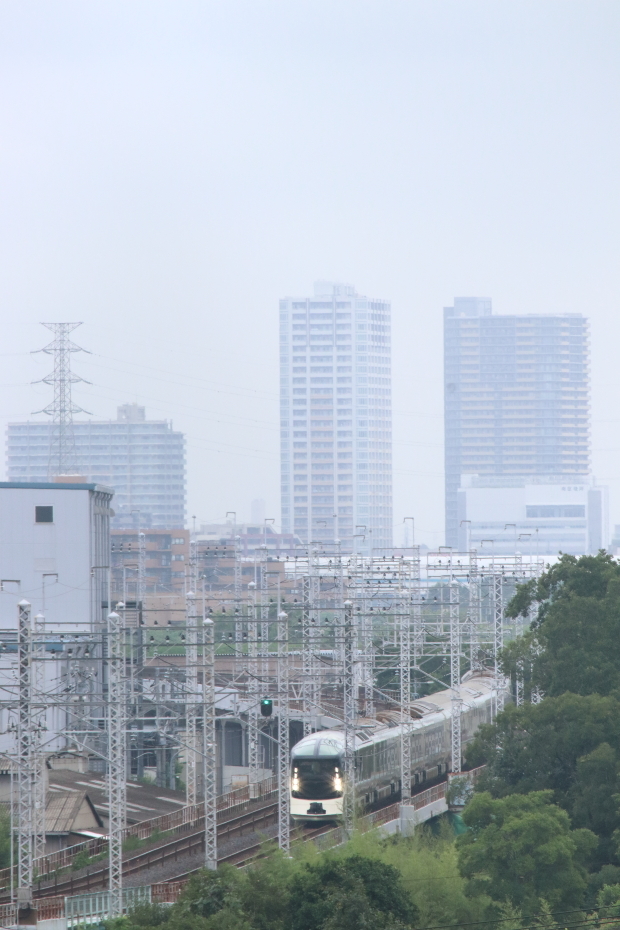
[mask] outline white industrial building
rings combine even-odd
[[[108,580],[110,560],[110,522],[113,491],[103,486],[62,480],[51,483],[0,483],[0,566],[2,589],[0,593],[0,628],[16,630],[17,621],[17,602],[25,597],[32,605],[33,614],[44,612],[48,627],[58,632],[90,631],[106,617]]]
[[[33,629],[43,631],[34,639],[43,645],[41,693],[37,699],[47,705],[43,748],[46,753],[64,748],[63,730],[78,725],[79,706],[89,707],[91,714],[98,703],[102,688],[101,633],[107,616],[110,555],[110,522],[113,491],[106,487],[63,479],[53,483],[0,483],[0,681],[5,701],[17,700],[18,670],[18,605],[21,600],[29,602]],[[0,712],[0,752],[14,752],[15,710],[4,706]]]
[[[524,555],[557,556],[560,552],[575,555],[594,554],[608,543],[608,530],[606,525],[607,503],[607,489],[586,478],[493,476],[463,475],[457,495],[459,530],[459,550],[473,548],[484,554],[513,554],[517,551]]]

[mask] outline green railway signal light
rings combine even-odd
[[[273,710],[273,703],[272,699],[265,698],[260,701],[260,712],[263,717],[271,717]]]

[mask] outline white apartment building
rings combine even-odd
[[[304,541],[332,546],[339,538],[343,552],[377,553],[392,546],[391,340],[390,302],[359,295],[352,286],[328,282],[317,282],[312,297],[286,297],[280,303],[281,488],[282,533],[293,533]]]
[[[114,488],[116,515],[113,522],[115,528],[151,527],[166,529],[185,527],[185,438],[182,433],[174,431],[170,422],[163,420],[147,420],[145,408],[136,404],[124,404],[118,408],[116,420],[97,421],[93,420],[75,421],[73,425],[77,474],[86,476],[90,482]],[[54,479],[55,475],[49,475],[50,442],[53,426],[50,422],[28,421],[8,424],[7,433],[7,469],[9,482],[43,482]]]

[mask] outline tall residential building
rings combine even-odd
[[[87,481],[112,487],[115,493],[113,527],[136,527],[176,528],[185,526],[185,438],[182,433],[173,431],[171,422],[146,419],[145,408],[133,403],[119,406],[116,421],[75,421],[74,426],[77,470]],[[47,482],[48,478],[51,426],[49,422],[29,421],[9,424],[7,431],[7,460],[8,480],[12,482]]]
[[[364,553],[392,546],[392,499],[390,302],[359,296],[352,286],[318,281],[312,297],[289,297],[280,301],[281,486],[282,533],[293,533],[307,543],[311,541],[331,545],[340,538],[343,551]]]
[[[589,364],[588,321],[580,314],[532,315],[493,315],[491,300],[484,298],[456,298],[453,306],[444,309],[445,449],[446,545],[461,548],[466,544],[502,552],[529,551],[536,544],[540,553],[585,552],[604,544],[604,489],[596,488],[590,475]]]

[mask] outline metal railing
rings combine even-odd
[[[163,833],[183,830],[189,827],[198,826],[204,818],[204,803],[182,807],[174,811],[125,827],[123,831],[123,841],[132,836],[141,839],[147,839],[155,832]],[[72,867],[75,857],[82,853],[89,857],[96,856],[108,850],[107,836],[101,836],[61,849],[35,860],[34,867],[36,876],[40,878],[60,869]],[[247,806],[252,801],[268,798],[276,789],[276,778],[271,776],[255,785],[237,788],[218,797],[217,808],[218,813],[242,806]],[[8,888],[10,884],[10,868],[0,869],[0,889]]]
[[[89,894],[76,895],[64,898],[64,913],[67,923],[67,927],[74,927],[86,923],[95,923],[108,916],[109,910],[109,892],[98,892]],[[123,889],[122,912],[126,913],[131,908],[139,904],[150,903],[152,899],[151,885]]]

